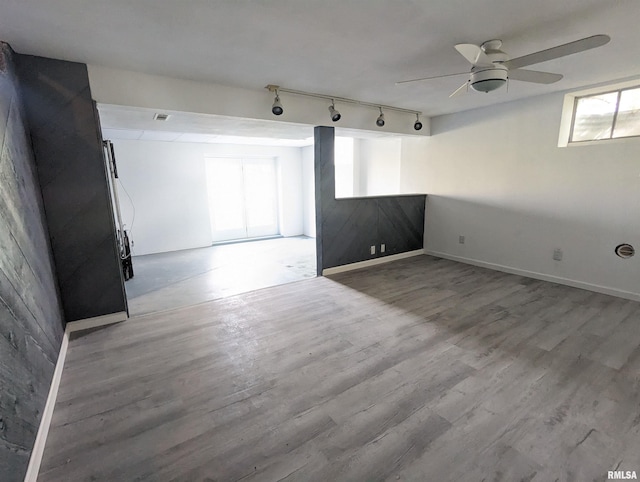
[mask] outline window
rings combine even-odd
[[[640,136],[640,87],[634,87],[605,93],[576,97],[574,103],[574,111],[569,142],[582,142],[636,136]]]

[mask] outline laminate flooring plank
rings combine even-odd
[[[263,289],[198,305],[135,317],[123,323],[75,335],[71,340],[39,478],[43,481],[107,480],[324,481],[328,480],[557,481],[604,480],[608,469],[636,470],[640,461],[640,303],[422,255],[375,267]]]
[[[549,352],[572,334],[576,332],[593,317],[597,314],[598,310],[592,307],[588,307],[574,304],[569,311],[564,313],[551,323],[532,340],[533,344]]]
[[[618,300],[611,302],[604,308],[586,324],[582,328],[583,332],[603,337],[608,336],[614,332],[619,324],[631,314],[635,312],[636,320],[640,321],[637,312],[637,302],[626,300]]]
[[[325,403],[325,410],[339,423],[346,423],[353,422],[352,418],[364,413],[368,416],[386,406],[398,408],[402,405],[408,405],[418,408],[429,403],[447,389],[456,385],[476,371],[470,367],[452,359],[443,359],[425,366],[419,367],[406,363],[388,370],[366,384],[359,384],[344,392]],[[374,420],[373,426],[377,429],[385,424],[379,420]],[[399,378],[406,381],[401,384],[392,381]]]
[[[633,312],[619,323],[615,329],[602,345],[589,355],[590,358],[612,368],[620,369],[624,366],[631,355],[640,345],[640,316],[637,312]]]
[[[126,469],[128,476],[139,479],[164,480],[202,480],[208,477],[225,480],[237,480],[253,473],[259,466],[261,470],[268,460],[292,452],[336,424],[320,410],[312,410],[290,418],[284,418],[278,423],[266,426],[259,420],[253,420],[253,424],[242,425],[234,436],[229,437],[225,427],[221,427],[221,431],[225,431],[226,437],[213,432],[203,432],[200,436],[167,449],[162,453],[162,457],[154,458],[129,465]]]
[[[623,373],[637,374],[640,375],[640,346],[637,346],[630,354],[626,362],[619,370]]]
[[[334,448],[327,452],[327,458],[332,461],[331,465],[324,468],[318,473],[310,473],[304,474],[304,478],[297,480],[383,480],[388,477],[399,473],[403,467],[409,465],[424,452],[427,447],[449,430],[451,426],[449,422],[431,412],[428,408],[424,407],[371,440],[363,444],[344,451],[339,451]]]

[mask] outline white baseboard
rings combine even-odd
[[[340,266],[324,269],[321,275],[325,276],[339,273],[363,268],[377,265],[397,260],[425,254],[424,249],[412,251],[381,257],[363,261]]]
[[[36,482],[39,472],[50,426],[60,384],[61,378],[69,343],[70,333],[78,331],[97,327],[121,322],[127,319],[127,312],[119,312],[111,314],[90,318],[67,323],[65,329],[49,392],[32,451],[24,481],[27,482]]]
[[[128,318],[127,313],[123,311],[124,312],[119,312],[70,322],[67,323],[65,331],[72,332],[94,328],[124,321]]]
[[[486,268],[508,273],[569,286],[626,299],[636,301],[640,301],[640,294],[617,289],[555,276],[537,272],[525,270],[488,262],[478,260],[471,258],[467,258],[436,251],[425,250],[425,254],[450,260]]]
[[[36,438],[25,477],[25,482],[34,482],[37,480],[52,417],[56,401],[69,342],[69,331],[65,330],[53,377],[47,399],[38,430]]]

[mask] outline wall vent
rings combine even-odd
[[[621,258],[626,259],[633,257],[635,253],[635,250],[633,246],[629,244],[626,243],[618,245],[615,249],[615,254]]]
[[[169,119],[170,115],[165,113],[156,113],[154,116],[154,120],[161,121],[165,121]]]

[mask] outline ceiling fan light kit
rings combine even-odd
[[[474,71],[471,72],[469,84],[473,90],[486,93],[499,89],[506,83],[508,78],[508,73],[507,69],[501,66],[496,66],[498,67]]]

